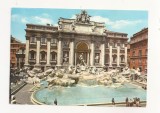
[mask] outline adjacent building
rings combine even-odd
[[[105,23],[90,21],[90,17],[85,10],[82,10],[81,13],[76,15],[76,19],[60,18],[59,17],[58,26],[54,26],[49,24],[45,25],[30,24],[26,24],[26,49],[25,66],[32,67],[38,67],[44,70],[49,67],[55,68],[55,66],[60,67],[71,65],[75,66],[79,64],[90,66],[102,67],[106,66],[108,68],[122,68],[126,66],[127,62],[127,34],[118,32],[110,31],[105,27]]]
[[[141,72],[146,72],[147,70],[147,62],[148,46],[148,28],[145,28],[140,31],[136,33],[131,37],[130,44],[130,68],[135,69],[139,68]]]
[[[12,36],[11,35],[11,40],[10,55],[10,67],[13,68],[22,68],[24,66],[25,54],[25,43],[23,43]]]

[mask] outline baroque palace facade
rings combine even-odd
[[[91,66],[102,67],[106,66],[108,68],[123,68],[127,63],[127,42],[128,38],[126,33],[122,33],[110,31],[105,28],[105,23],[90,21],[90,17],[85,10],[82,10],[81,13],[76,15],[76,19],[59,18],[58,26],[54,26],[49,24],[45,25],[26,24],[26,49],[25,66],[34,67],[41,67],[42,71],[49,67],[55,68],[55,66],[60,67],[71,65],[75,66],[76,65],[80,64],[80,56],[84,61],[84,65]]]
[[[139,68],[141,72],[146,72],[147,70],[147,65],[148,49],[148,28],[145,28],[140,31],[136,33],[131,37],[130,44],[130,68],[136,69]]]

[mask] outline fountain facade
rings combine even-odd
[[[77,14],[76,19],[63,18],[59,17],[58,26],[44,25],[26,24],[26,49],[25,66],[33,68],[34,67],[38,67],[43,70],[47,70],[49,66],[50,68],[60,67],[58,68],[69,66],[69,65],[76,66],[80,64],[91,66],[101,67],[106,66],[106,68],[123,68],[127,63],[127,42],[128,38],[126,33],[123,33],[111,31],[105,27],[105,23],[101,22],[90,21],[90,15],[84,10],[82,10],[81,13]]]

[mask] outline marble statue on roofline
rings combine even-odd
[[[83,11],[82,9],[81,14],[77,14],[76,16],[76,20],[77,22],[86,23],[90,23],[90,18],[91,16],[87,14],[87,13],[84,9]]]

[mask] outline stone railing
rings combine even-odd
[[[22,81],[16,85],[12,87],[11,85],[10,88],[10,93],[11,95],[14,94],[19,91],[22,87],[26,85],[26,82]]]

